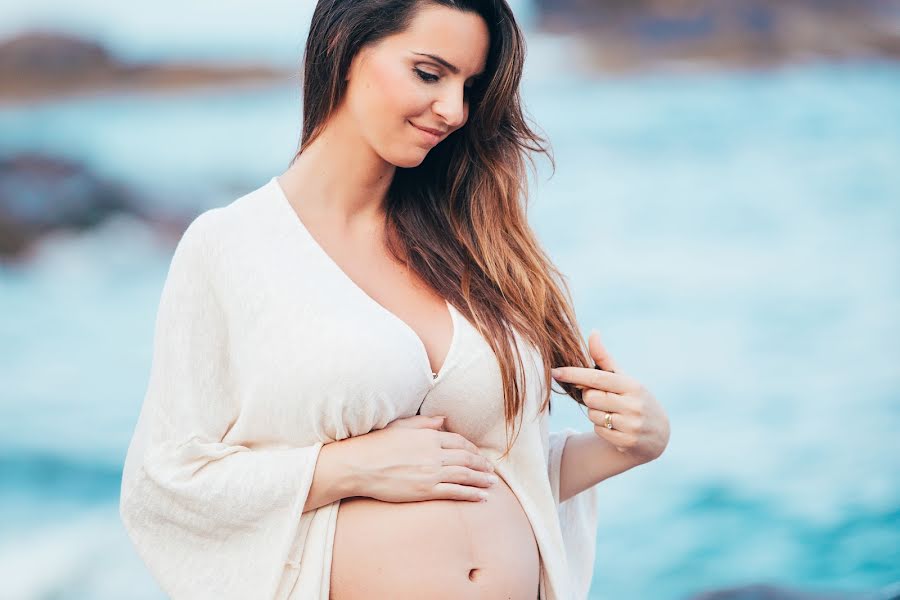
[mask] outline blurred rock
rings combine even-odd
[[[113,213],[124,212],[148,221],[171,238],[183,231],[190,219],[190,215],[152,215],[145,207],[153,205],[125,186],[105,180],[88,170],[83,164],[66,159],[49,157],[38,154],[22,154],[0,159],[0,259],[21,259],[32,243],[44,234],[57,229],[85,230],[97,225]]]
[[[284,79],[292,74],[266,66],[250,66],[183,64],[127,63],[118,60],[98,43],[66,34],[43,31],[33,31],[24,33],[0,42],[0,105],[45,99],[55,99],[60,96],[138,89],[147,91],[175,89],[203,85],[233,85],[241,83],[262,83]]]
[[[831,592],[804,592],[780,586],[765,584],[753,584],[749,585],[707,591],[692,596],[687,600],[897,600],[898,598],[896,586],[891,586],[881,591],[869,593]]]
[[[900,59],[900,0],[794,0],[790,2],[775,0],[737,0],[726,2],[715,0],[535,0],[538,7],[538,26],[543,30],[576,35],[587,44],[587,67],[611,71],[637,69],[675,64],[732,67],[765,67],[794,62],[814,60],[836,61],[878,58],[892,60]]]

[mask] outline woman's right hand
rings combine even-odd
[[[484,490],[497,481],[492,463],[479,453],[477,446],[460,434],[442,430],[444,417],[415,416],[394,420],[383,428],[344,441],[356,446],[352,453],[358,460],[361,495],[389,502],[408,502],[441,499],[481,501]]]

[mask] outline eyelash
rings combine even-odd
[[[427,83],[436,83],[439,78],[437,75],[430,73],[425,72],[417,68],[413,68],[414,72],[417,74],[420,79]],[[464,86],[464,92],[467,98],[471,93],[472,89],[474,86],[474,84],[469,86]]]

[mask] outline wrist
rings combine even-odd
[[[365,495],[365,481],[364,470],[361,463],[361,455],[357,438],[353,437],[327,444],[322,448],[322,452],[327,451],[326,460],[333,464],[333,471],[339,475],[335,479],[335,493],[341,498]]]

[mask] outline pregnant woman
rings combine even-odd
[[[190,223],[175,251],[160,300],[149,384],[124,466],[120,512],[130,539],[165,593],[176,599],[404,600],[408,599],[565,600],[585,598],[591,582],[597,521],[596,483],[660,455],[669,435],[666,417],[648,391],[616,367],[595,336],[585,350],[564,286],[528,226],[524,204],[524,149],[545,151],[523,120],[518,89],[525,54],[522,36],[504,0],[323,0],[316,5],[305,54],[303,132],[300,149],[285,172],[227,205],[207,210]],[[548,431],[551,366],[564,365],[554,376],[565,392],[586,408],[594,431]]]

